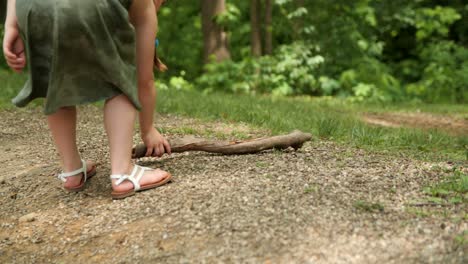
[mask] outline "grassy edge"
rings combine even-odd
[[[269,129],[275,134],[289,132],[294,129],[299,129],[311,133],[318,138],[330,140],[355,147],[361,147],[367,150],[387,152],[401,156],[417,158],[422,160],[437,161],[451,161],[465,163],[468,155],[468,137],[462,136],[452,136],[440,131],[433,130],[427,131],[409,128],[390,128],[374,127],[364,123],[355,116],[364,108],[360,106],[353,110],[353,106],[349,105],[345,108],[341,108],[335,103],[324,103],[302,100],[283,98],[261,97],[255,97],[243,95],[221,94],[205,94],[193,91],[164,90],[159,92],[158,108],[161,113],[173,113],[205,120],[215,120],[241,122],[248,123],[257,127]]]
[[[468,157],[468,136],[451,136],[443,132],[434,130],[428,131],[406,128],[391,128],[373,127],[363,123],[357,116],[363,112],[380,112],[388,110],[408,111],[418,109],[429,110],[441,114],[445,113],[467,115],[468,107],[459,105],[446,105],[402,104],[384,106],[379,104],[363,103],[357,104],[333,98],[312,98],[308,97],[286,98],[225,94],[206,94],[196,91],[186,91],[169,89],[159,91],[158,110],[163,113],[175,113],[204,120],[214,120],[242,122],[258,127],[269,129],[275,134],[288,132],[294,129],[299,129],[311,133],[317,138],[330,140],[343,144],[375,151],[386,152],[401,156],[433,161],[451,161],[467,163]],[[5,71],[0,71],[0,82],[4,84],[0,98],[0,109],[14,109],[10,101],[16,94],[26,78],[26,74],[15,74]],[[41,104],[37,99],[32,105],[36,106]]]

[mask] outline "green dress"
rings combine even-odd
[[[138,98],[136,79],[136,50],[134,29],[128,20],[128,10],[132,0],[17,0],[16,5],[19,28],[26,47],[26,53],[29,72],[29,78],[17,97],[13,99],[13,103],[21,108],[36,98],[46,98],[45,103],[44,114],[51,114],[63,107],[99,101],[123,94],[127,96],[137,109],[141,108]]]

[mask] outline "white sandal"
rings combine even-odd
[[[161,186],[171,181],[172,177],[171,173],[167,173],[167,176],[159,182],[141,186],[139,182],[143,176],[145,171],[155,170],[154,169],[140,166],[138,165],[134,165],[131,175],[121,174],[110,175],[110,179],[117,179],[116,186],[118,186],[125,181],[129,181],[133,184],[134,188],[131,190],[123,192],[119,192],[113,191],[111,195],[113,199],[122,199],[133,195],[137,192],[152,189]]]
[[[83,173],[82,181],[81,182],[79,186],[74,187],[70,188],[66,188],[64,187],[65,190],[72,192],[78,192],[83,190],[87,181],[96,174],[96,165],[92,166],[91,170],[87,171],[87,163],[83,160],[81,160],[82,164],[81,168],[74,171],[65,173],[63,172],[57,175],[57,178],[64,182],[67,182],[67,178],[70,177],[78,175],[82,173]]]

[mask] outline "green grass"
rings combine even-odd
[[[358,200],[353,204],[354,208],[367,212],[382,212],[384,211],[384,207],[382,204],[378,203],[374,203],[362,200]]]
[[[0,69],[0,108],[9,108],[13,107],[11,103],[11,99],[15,97],[22,87],[26,79],[26,74],[15,74],[9,71],[3,70]]]
[[[455,237],[454,240],[457,246],[464,246],[468,245],[468,231],[465,230],[460,234]]]
[[[245,122],[258,127],[270,129],[274,134],[286,133],[296,129],[311,133],[317,137],[371,150],[390,152],[399,156],[407,156],[424,160],[466,162],[468,153],[467,149],[468,143],[468,136],[453,136],[440,131],[433,130],[427,131],[409,128],[386,128],[367,125],[358,119],[357,115],[367,108],[363,106],[351,104],[345,101],[336,99],[327,99],[319,100],[299,98],[279,98],[225,94],[205,94],[195,91],[163,90],[159,92],[158,105],[158,111],[165,113],[174,113],[206,120],[215,120]],[[447,106],[446,111],[452,114],[458,114],[467,112],[468,106]],[[367,111],[372,111],[381,108],[368,106]]]
[[[216,138],[222,140],[230,140],[228,139],[242,140],[249,139],[249,136],[243,132],[235,130],[225,133],[220,131],[216,131],[212,129],[206,129],[200,128],[198,129],[191,126],[181,125],[179,127],[173,128],[158,128],[160,132],[164,134],[167,133],[171,134],[188,135],[195,135],[208,138]]]
[[[413,207],[406,207],[406,211],[411,214],[416,216],[420,218],[424,218],[429,217],[433,214],[426,209],[415,208]]]
[[[208,120],[243,122],[259,127],[269,129],[275,134],[286,133],[296,129],[311,133],[317,138],[331,140],[341,143],[370,150],[384,151],[399,155],[426,160],[465,162],[468,158],[468,136],[452,136],[440,131],[433,130],[427,131],[408,128],[386,128],[367,125],[357,118],[360,113],[365,112],[400,111],[426,111],[444,114],[468,116],[468,105],[436,105],[414,104],[386,105],[363,103],[351,103],[345,100],[330,98],[312,98],[308,97],[286,98],[276,98],[265,96],[255,96],[224,94],[206,94],[196,91],[168,90],[160,90],[158,100],[158,111],[164,113],[173,113]],[[10,101],[17,93],[24,82],[26,76],[0,70],[0,108],[12,107]],[[184,132],[196,133],[193,130]]]
[[[459,170],[454,170],[451,174],[451,176],[446,178],[440,182],[431,186],[425,188],[424,191],[428,196],[428,201],[433,203],[440,204],[458,204],[462,203],[466,204],[468,201],[468,174],[464,173]]]
[[[308,187],[304,188],[304,194],[317,193],[319,189],[317,186],[310,186],[312,187]]]
[[[448,114],[455,115],[459,117],[468,118],[468,106],[461,104],[428,104],[417,102],[409,103],[411,102],[393,104],[393,103],[388,104],[376,103],[365,103],[355,104],[354,103],[353,108],[363,111],[368,111],[373,113],[392,112],[423,112],[443,115]]]

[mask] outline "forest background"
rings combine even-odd
[[[229,0],[203,0],[199,1],[175,0],[168,1],[159,14],[159,55],[169,67],[168,72],[159,76],[159,87],[210,92],[219,91],[239,94],[271,94],[277,96],[330,96],[348,99],[354,101],[399,102],[403,101],[431,103],[462,104],[468,102],[468,4],[462,0],[353,0],[316,0],[312,1],[298,0]],[[0,68],[8,69],[1,55]]]

